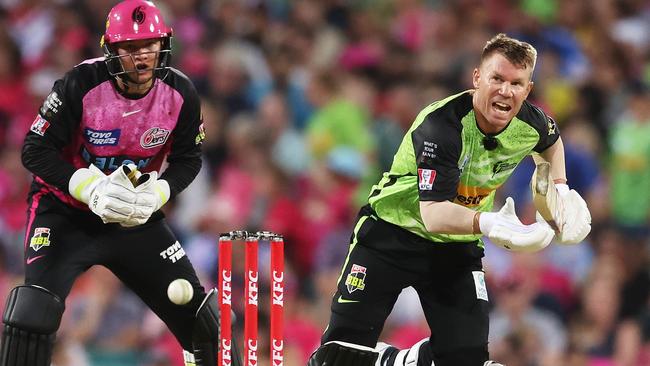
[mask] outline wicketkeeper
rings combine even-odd
[[[215,292],[206,293],[182,247],[165,221],[161,207],[190,184],[201,168],[201,144],[204,137],[199,97],[189,78],[170,66],[172,28],[167,26],[160,11],[150,1],[126,0],[113,7],[108,16],[101,44],[105,57],[83,61],[55,83],[26,136],[22,152],[23,165],[35,175],[30,193],[24,253],[25,263],[25,284],[15,288],[9,293],[3,316],[4,328],[0,358],[0,366],[49,366],[54,339],[65,308],[64,303],[76,278],[91,266],[99,264],[108,268],[164,321],[184,349],[186,365],[215,366],[217,361],[218,327],[218,308]],[[178,278],[189,280],[195,295],[186,305],[176,305],[167,298],[167,284]],[[127,163],[143,173],[137,189],[128,177]],[[162,174],[158,175],[164,161],[169,164]]]

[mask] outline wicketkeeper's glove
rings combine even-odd
[[[135,199],[133,204],[134,212],[125,220],[120,223],[123,226],[128,227],[140,225],[145,223],[155,211],[159,210],[169,199],[170,195],[170,188],[168,183],[164,179],[159,179],[156,171],[143,174],[137,179],[137,185],[135,189]]]
[[[530,225],[524,225],[519,219],[516,214],[514,200],[510,197],[508,197],[503,207],[497,212],[484,212],[480,214],[479,221],[480,231],[486,236],[495,244],[509,250],[514,251],[534,252],[542,249],[549,245],[554,235],[553,229],[545,222],[537,222]]]
[[[135,189],[127,176],[126,166],[123,166],[117,169],[111,174],[107,176],[100,170],[92,164],[87,168],[81,168],[76,171],[71,178],[68,184],[70,194],[76,199],[87,204],[91,211],[101,218],[104,223],[112,223],[121,222],[129,218],[134,212],[133,202],[135,202],[136,196]]]

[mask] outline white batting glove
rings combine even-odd
[[[170,194],[170,188],[168,183],[164,179],[159,179],[156,171],[143,174],[138,180],[138,184],[135,189],[136,195],[134,205],[134,212],[130,215],[128,219],[121,222],[121,226],[130,227],[140,225],[148,221],[151,215],[158,210],[169,200]]]
[[[70,179],[68,187],[72,196],[78,200],[87,204],[91,211],[101,218],[104,223],[111,223],[124,221],[130,217],[135,211],[133,205],[135,201],[136,197],[135,189],[127,176],[127,172],[123,166],[117,169],[107,177],[101,170],[91,164],[89,168],[82,168],[77,170]]]
[[[549,245],[554,235],[553,229],[545,222],[537,222],[530,225],[524,225],[516,215],[514,200],[510,197],[508,197],[503,207],[497,212],[487,212],[481,213],[479,220],[480,231],[486,236],[495,244],[508,250],[515,251],[535,252],[540,250]]]
[[[589,233],[591,229],[591,216],[589,210],[585,201],[577,191],[571,189],[565,184],[555,184],[562,202],[562,206],[564,211],[562,215],[564,221],[561,225],[560,231],[556,236],[556,243],[568,245],[582,242]]]

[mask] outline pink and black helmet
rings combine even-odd
[[[104,53],[109,72],[115,77],[126,73],[121,64],[117,53],[112,45],[119,42],[148,39],[161,39],[162,43],[158,64],[154,70],[158,72],[167,70],[171,57],[171,46],[172,28],[166,24],[160,11],[151,1],[141,0],[125,0],[114,6],[108,14],[105,31],[100,43]]]

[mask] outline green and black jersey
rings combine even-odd
[[[369,198],[369,204],[381,219],[399,226],[422,237],[435,242],[465,242],[480,239],[481,235],[459,235],[430,233],[426,229],[419,210],[419,201],[451,201],[477,211],[492,211],[495,190],[503,184],[522,160],[533,152],[542,152],[557,141],[559,132],[554,121],[539,108],[525,101],[518,113],[503,131],[493,136],[498,142],[496,149],[487,151],[482,143],[486,135],[478,128],[472,106],[472,96],[469,90],[429,105],[421,111],[405,136],[394,158],[390,171],[384,174],[379,183],[372,188]]]

